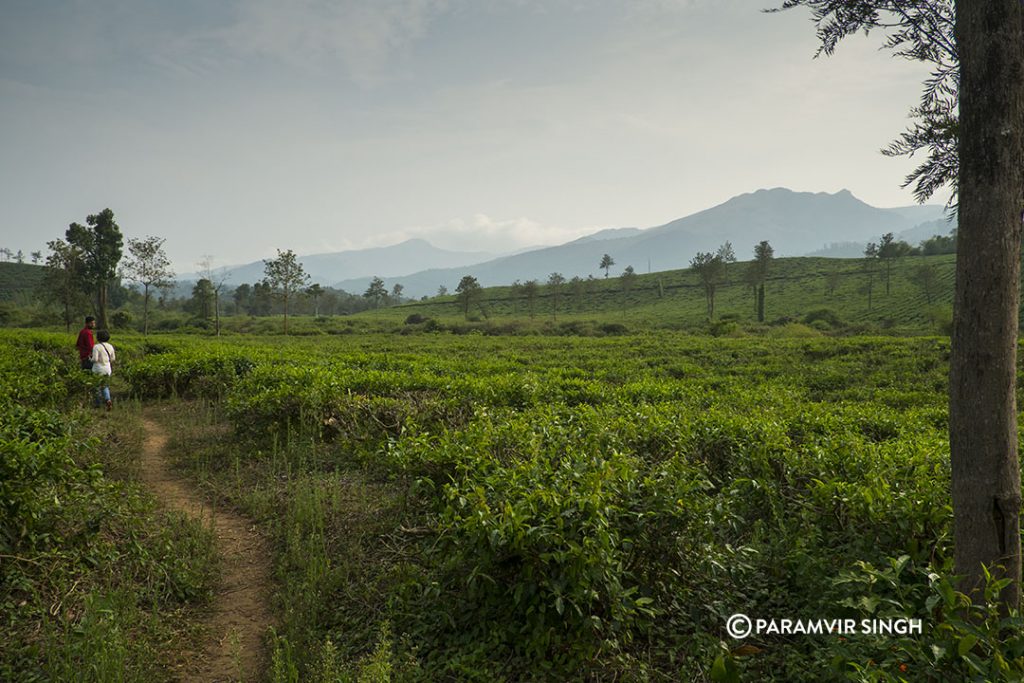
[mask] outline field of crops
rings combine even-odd
[[[202,489],[248,513],[274,540],[278,623],[271,641],[271,681],[406,680],[1010,680],[1024,668],[1024,630],[1018,617],[972,607],[952,588],[946,394],[948,341],[932,338],[719,339],[670,333],[599,338],[505,337],[429,334],[215,340],[180,337],[119,339],[120,366],[114,388],[121,426],[79,412],[87,388],[60,336],[21,334],[4,338],[3,476],[0,480],[2,625],[10,647],[0,669],[26,680],[100,661],[79,680],[105,680],[103,670],[130,667],[136,679],[159,680],[160,658],[148,654],[166,631],[161,613],[203,600],[211,585],[209,540],[177,521],[165,526],[133,491],[108,449],[131,457],[133,400],[161,403],[180,463]],[[767,619],[920,619],[922,634],[760,634],[741,640],[731,637],[725,623],[736,613]],[[39,620],[57,603],[60,620]]]
[[[846,675],[866,681],[1003,675],[1023,662],[1020,640],[999,640],[998,614],[971,624],[960,620],[961,597],[950,588],[950,520],[946,398],[948,342],[930,338],[717,339],[666,334],[601,339],[424,335],[218,342],[160,340],[124,368],[127,390],[145,399],[190,398],[178,445],[199,478],[262,522],[277,538],[282,624],[274,645],[274,680],[335,680],[330,673],[374,664],[401,680],[711,680],[813,680]],[[738,641],[726,634],[725,623],[733,613],[770,618],[919,618],[925,623],[922,635],[771,636]],[[231,425],[211,436],[191,434],[196,423]]]

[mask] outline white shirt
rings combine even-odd
[[[92,368],[92,372],[97,374],[109,376],[112,374],[112,370],[111,363],[117,358],[113,346],[106,342],[101,342],[94,345],[92,352],[91,359],[93,363]]]

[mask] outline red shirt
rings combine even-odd
[[[95,343],[92,330],[87,327],[82,329],[79,333],[76,345],[80,356],[80,360],[89,359],[91,356],[92,349]]]

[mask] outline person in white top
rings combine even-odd
[[[93,346],[91,358],[92,362],[92,372],[99,377],[99,384],[94,404],[98,407],[104,402],[108,411],[112,409],[112,404],[109,385],[112,372],[112,363],[117,359],[113,345],[109,343],[110,335],[107,330],[100,330],[97,334],[97,343]]]

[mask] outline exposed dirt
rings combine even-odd
[[[211,606],[211,613],[204,623],[210,638],[204,652],[186,658],[179,672],[181,680],[201,682],[248,681],[260,680],[267,667],[263,638],[272,622],[269,606],[271,568],[269,547],[249,520],[231,510],[214,507],[204,502],[188,484],[171,471],[165,452],[167,437],[162,427],[150,417],[143,416],[146,437],[142,455],[140,478],[166,507],[199,519],[213,528],[222,564],[222,580]]]

